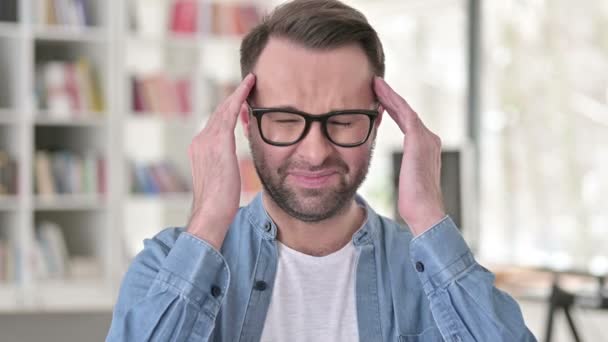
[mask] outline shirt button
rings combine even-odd
[[[269,222],[266,223],[264,228],[266,232],[270,232],[272,227],[271,223]]]
[[[423,272],[424,270],[424,264],[422,262],[418,261],[419,262],[416,262],[415,266],[417,271],[419,272]]]
[[[267,287],[267,283],[264,281],[256,281],[256,283],[254,285],[254,289],[260,291],[264,291]]]
[[[220,296],[222,291],[221,290],[219,286],[213,285],[211,288],[211,293],[214,298],[216,298]]]

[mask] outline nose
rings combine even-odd
[[[298,143],[295,153],[299,155],[304,160],[313,166],[318,166],[322,164],[332,152],[334,148],[332,144],[322,131],[321,123],[317,122],[313,122],[305,137]]]

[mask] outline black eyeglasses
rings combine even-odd
[[[293,109],[285,108],[254,108],[247,102],[250,112],[257,120],[262,139],[267,143],[276,146],[289,146],[299,142],[307,135],[313,121],[319,121],[322,127],[322,131],[329,141],[340,147],[356,147],[366,143],[371,133],[374,121],[379,114],[377,104],[375,110],[366,110],[358,109],[333,111],[322,115],[313,115]]]

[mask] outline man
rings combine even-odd
[[[204,129],[194,138],[189,148],[194,188],[193,212],[186,228],[167,229],[145,243],[145,248],[134,260],[124,280],[107,340],[113,341],[405,341],[534,341],[514,300],[493,287],[494,276],[477,263],[451,219],[444,212],[440,187],[440,139],[427,129],[407,103],[384,82],[384,54],[378,37],[361,13],[335,0],[296,0],[279,7],[245,37],[241,46],[242,83],[213,113]],[[401,167],[398,208],[407,228],[377,214],[355,193],[367,174],[377,132],[385,109],[405,134],[403,163]],[[256,168],[265,190],[246,207],[239,209],[240,184],[234,133],[239,116],[249,140]]]

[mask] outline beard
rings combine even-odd
[[[330,155],[321,165],[313,166],[303,161],[295,160],[291,156],[275,170],[267,164],[263,151],[259,146],[260,142],[256,145],[250,138],[249,142],[256,170],[265,191],[276,204],[290,216],[304,222],[319,222],[335,216],[346,210],[351,202],[360,186],[366,178],[373,153],[375,142],[371,146],[362,165],[357,165],[352,174],[349,165],[336,154]],[[327,169],[336,170],[339,180],[336,185],[329,186],[316,189],[299,189],[288,185],[286,180],[290,170],[304,170],[312,172]]]

